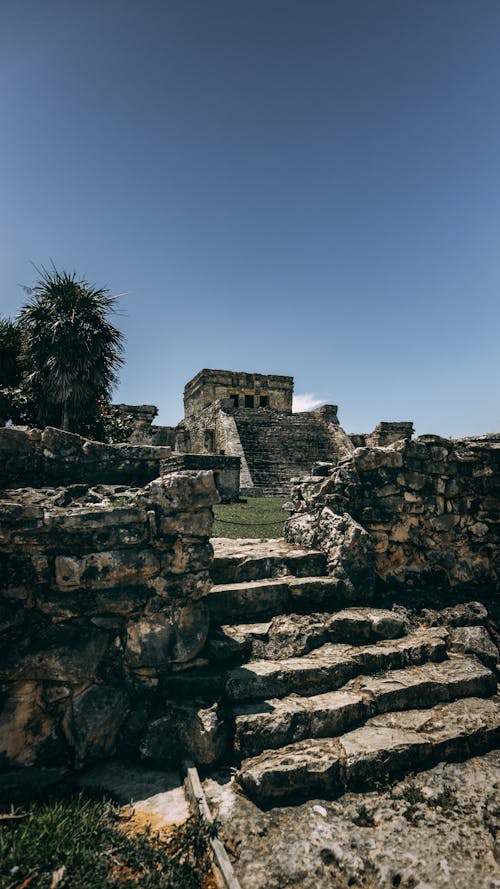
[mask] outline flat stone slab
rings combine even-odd
[[[235,778],[249,796],[260,805],[276,805],[288,800],[332,796],[348,788],[357,789],[373,786],[378,782],[429,766],[441,760],[449,760],[487,751],[500,744],[500,699],[496,696],[488,699],[468,698],[422,710],[386,713],[372,718],[365,725],[338,738],[301,741],[276,751],[268,751],[257,757],[245,760]]]
[[[326,613],[277,615],[271,621],[247,624],[223,625],[221,629],[224,634],[239,645],[248,657],[280,659],[303,655],[328,642],[339,642],[351,644],[357,644],[401,637],[407,629],[407,622],[401,614],[385,609],[354,607],[330,614]]]
[[[302,657],[285,659],[281,661],[265,660],[250,661],[243,666],[225,670],[202,670],[178,674],[165,680],[165,693],[178,698],[221,697],[237,702],[286,696],[295,693],[306,696],[336,690],[355,676],[424,663],[429,660],[438,661],[445,659],[447,630],[437,626],[413,631],[401,639],[383,641],[367,646],[356,646],[337,644],[327,644]]]
[[[225,624],[245,621],[250,622],[275,615],[297,611],[335,610],[349,604],[356,604],[356,597],[366,602],[366,594],[354,592],[347,588],[343,581],[333,577],[324,576],[296,577],[289,574],[272,578],[234,583],[216,584],[204,597],[214,623]]]
[[[221,538],[212,538],[211,542],[214,549],[214,562],[212,573],[215,583],[230,583],[267,578],[282,575],[311,576],[324,574],[326,570],[326,557],[321,551],[304,549],[288,543],[283,539]]]
[[[235,726],[234,745],[236,754],[240,757],[254,756],[267,749],[276,749],[304,739],[337,736],[351,729],[378,713],[409,708],[427,708],[441,702],[447,702],[462,697],[486,697],[496,692],[496,679],[493,673],[473,657],[453,656],[448,660],[437,663],[432,662],[399,670],[390,671],[382,676],[360,676],[345,685],[341,690],[307,697],[295,695],[235,707],[233,711]]]
[[[257,557],[275,556],[283,558],[293,558],[311,555],[324,555],[318,550],[302,548],[288,542],[283,538],[234,538],[212,537],[211,542],[214,549],[214,557],[240,560]]]
[[[107,762],[95,766],[82,774],[79,780],[81,787],[105,792],[120,804],[133,806],[133,819],[143,825],[149,824],[157,830],[172,824],[182,823],[191,815],[190,807],[185,795],[183,783],[178,772],[174,770],[157,770],[128,766],[115,762]]]

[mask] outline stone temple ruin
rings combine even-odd
[[[352,452],[357,445],[383,446],[402,438],[411,438],[414,429],[411,422],[381,423],[369,434],[347,435],[339,424],[336,405],[324,405],[313,411],[292,413],[293,377],[208,369],[203,369],[186,384],[184,391],[184,419],[175,427],[159,427],[150,425],[156,411],[154,406],[118,406],[124,414],[129,413],[134,425],[131,442],[170,445],[176,455],[193,454],[207,457],[224,456],[240,459],[240,488],[242,493],[279,494],[289,493],[292,479],[308,473],[314,463],[335,460]],[[221,470],[225,461],[219,461],[219,466],[207,460],[198,462],[196,466]],[[176,468],[195,466],[187,461],[177,460]]]
[[[382,427],[373,435],[351,440],[339,428],[331,407],[299,426],[310,434],[314,468],[307,464],[290,488],[291,514],[281,540],[228,540],[212,538],[213,507],[222,498],[211,468],[177,468],[169,445],[132,444],[106,445],[55,429],[0,428],[0,798],[11,800],[81,777],[107,758],[159,769],[191,759],[202,771],[209,802],[233,799],[219,811],[226,837],[245,851],[234,864],[243,887],[288,886],[281,873],[271,879],[272,860],[260,883],[252,868],[252,847],[261,837],[262,808],[337,798],[348,790],[359,792],[416,771],[456,763],[458,788],[470,761],[474,781],[497,761],[487,759],[500,744],[498,597],[500,586],[500,435],[452,441],[435,436],[408,437],[408,428]],[[247,465],[266,490],[269,464],[258,477],[244,429],[260,434],[291,435],[291,379],[238,375],[217,377],[218,372],[202,372],[187,388],[187,416],[175,432],[191,448],[226,449],[231,434],[245,444]],[[332,886],[331,858],[317,855],[312,872],[317,888]],[[486,879],[494,873],[493,834],[483,828],[481,865]],[[350,822],[347,851],[337,856],[345,886],[353,878]],[[475,881],[471,861],[462,858],[470,885],[493,886]],[[358,860],[377,861],[359,838]],[[283,458],[287,473],[301,468],[296,456]],[[218,784],[221,767],[228,770],[227,785]],[[279,867],[293,866],[293,849]],[[311,810],[299,830],[310,830]]]

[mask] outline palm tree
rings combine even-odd
[[[51,424],[66,430],[79,432],[96,421],[99,413],[99,403],[109,399],[113,387],[117,380],[117,371],[123,360],[124,336],[110,322],[107,316],[115,311],[117,296],[111,296],[108,290],[91,286],[87,281],[78,279],[75,273],[60,272],[54,267],[50,272],[43,267],[38,270],[39,278],[33,288],[25,288],[30,298],[22,307],[18,317],[22,338],[22,359],[25,370],[25,381],[37,409],[37,421],[40,426]]]
[[[0,426],[4,425],[7,420],[18,422],[22,420],[22,410],[19,405],[22,398],[20,387],[22,379],[22,372],[20,363],[21,341],[21,334],[19,326],[8,318],[0,318]]]
[[[21,369],[19,361],[21,346],[21,335],[19,326],[14,322],[8,318],[0,318],[0,387],[11,387],[19,385],[21,378]]]

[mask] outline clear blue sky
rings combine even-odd
[[[160,422],[175,423],[182,417],[182,385],[203,366],[295,375],[296,393],[339,404],[340,420],[349,431],[368,431],[381,419],[414,419],[418,433],[461,435],[500,429],[500,2],[496,0],[87,0],[2,0],[0,7],[0,310],[13,317],[24,297],[18,285],[35,280],[30,261],[75,270],[95,283],[126,294],[118,324],[127,336],[126,364],[114,400],[160,405]]]

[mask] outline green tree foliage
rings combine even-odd
[[[15,423],[30,423],[32,415],[32,406],[28,395],[23,384],[23,375],[21,361],[21,331],[19,325],[7,318],[0,318],[0,425],[4,425],[9,420]]]
[[[111,324],[108,316],[114,312],[118,297],[110,295],[108,290],[95,287],[71,274],[54,268],[50,271],[42,267],[38,272],[39,278],[33,288],[25,288],[29,296],[19,315],[22,344],[21,353],[26,388],[32,401],[36,405],[35,420],[39,426],[52,425],[68,430],[86,434],[94,431],[99,421],[100,403],[109,401],[112,389],[117,381],[117,370],[123,362],[124,337],[121,332]]]
[[[9,387],[15,387],[19,385],[21,381],[22,373],[20,362],[21,342],[21,335],[19,326],[14,322],[7,318],[0,318],[0,385],[2,388]]]

